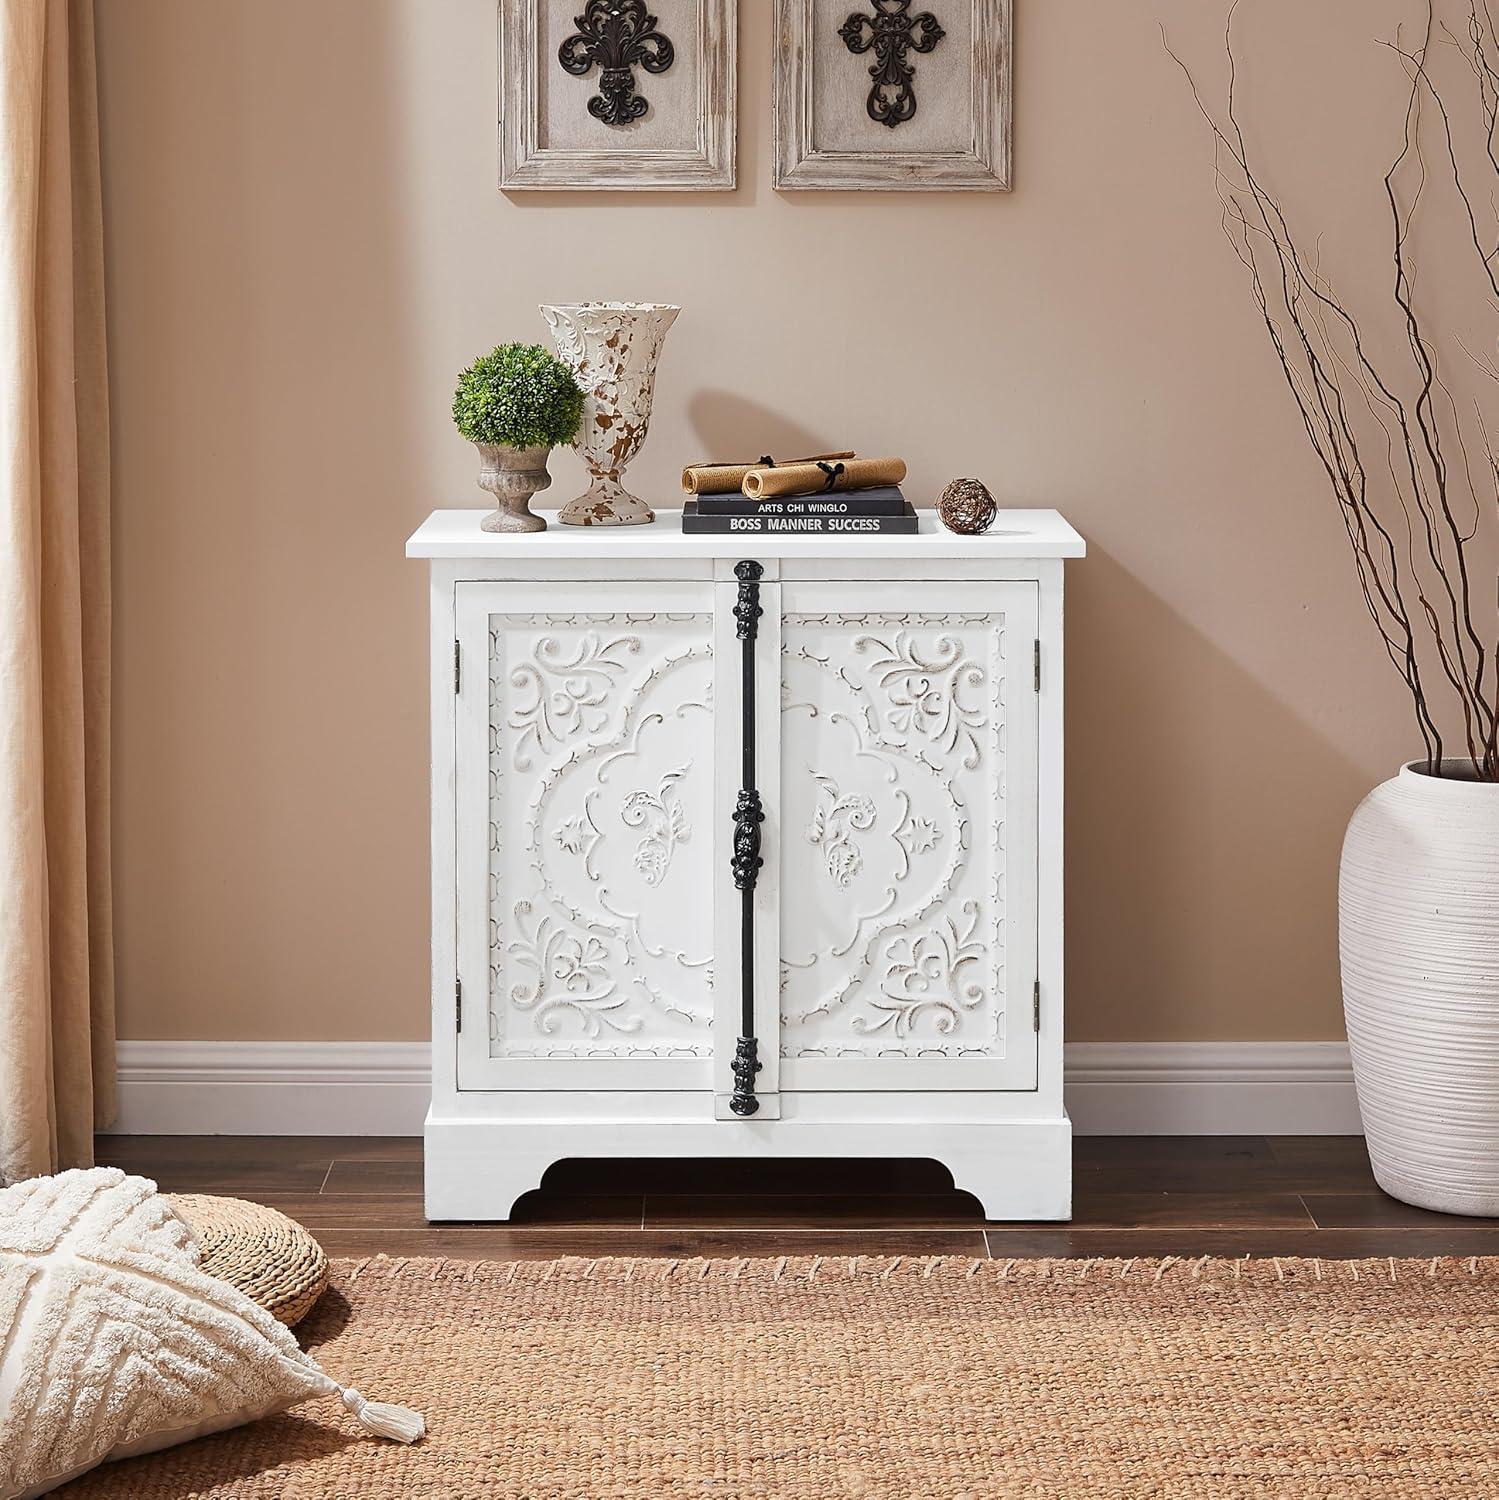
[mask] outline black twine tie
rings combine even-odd
[[[818,461],[817,466],[826,476],[824,487],[825,493],[834,490],[837,480],[845,473],[845,466],[841,461],[834,464]]]

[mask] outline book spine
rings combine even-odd
[[[739,495],[727,496],[701,496],[698,500],[698,515],[733,516],[900,516],[904,514],[906,503],[901,496],[876,496],[863,499],[855,494],[845,497],[784,499],[767,501],[755,501]]]
[[[821,515],[789,516],[686,514],[682,518],[683,534],[783,534],[827,535],[910,534],[917,532],[920,520],[913,514],[878,516],[833,516]]]

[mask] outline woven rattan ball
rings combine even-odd
[[[274,1210],[236,1198],[191,1194],[169,1196],[169,1202],[191,1230],[201,1249],[200,1268],[208,1275],[232,1285],[289,1327],[306,1315],[328,1283],[328,1261],[320,1245],[302,1225]]]
[[[955,533],[975,535],[986,531],[995,519],[997,507],[987,487],[976,478],[958,478],[946,486],[936,506],[944,526]]]

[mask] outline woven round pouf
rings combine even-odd
[[[232,1285],[289,1327],[297,1324],[312,1307],[328,1283],[328,1261],[320,1245],[303,1226],[273,1209],[235,1198],[194,1194],[172,1194],[167,1200],[189,1227],[202,1250],[200,1266],[204,1273]]]

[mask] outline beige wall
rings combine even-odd
[[[544,337],[537,302],[593,297],[675,300],[685,307],[666,345],[653,432],[631,478],[666,499],[684,457],[835,444],[906,453],[917,498],[959,473],[983,474],[1005,503],[1058,506],[1087,534],[1092,554],[1069,573],[1069,1035],[1078,1039],[1326,1038],[1339,1035],[1334,878],[1342,826],[1360,795],[1414,749],[1398,686],[1358,605],[1340,529],[1220,229],[1206,138],[1161,44],[1159,22],[1218,89],[1223,0],[1017,0],[1016,190],[1011,195],[784,195],[770,191],[769,0],[740,0],[740,184],[735,194],[505,197],[495,190],[494,4],[482,0],[98,0],[111,316],[117,566],[117,872],[121,1034],[135,1038],[417,1039],[426,1033],[425,580],[401,543],[430,507],[480,504],[472,452],[449,427],[448,404],[456,370],[500,339]],[[1371,44],[1405,8],[1391,0],[1257,0],[1243,7],[1245,101],[1286,192],[1357,249],[1390,125],[1391,58]],[[582,472],[569,453],[553,460],[560,495]],[[1307,165],[1313,144],[1340,165],[1319,179]]]

